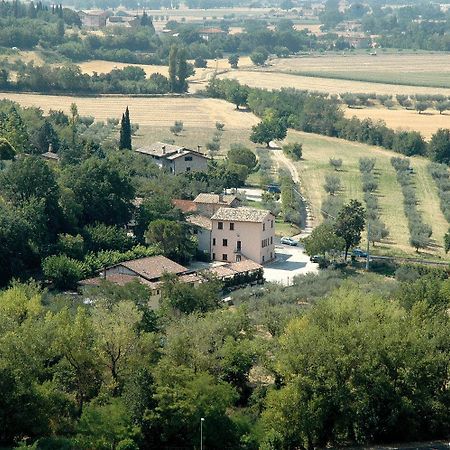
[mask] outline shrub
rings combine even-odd
[[[302,144],[298,143],[291,143],[293,144],[288,144],[284,146],[283,147],[283,151],[287,156],[295,161],[297,161],[301,160],[302,156]]]
[[[177,135],[183,131],[184,127],[184,125],[182,121],[175,121],[174,125],[170,127],[170,131],[175,135]]]
[[[341,168],[343,163],[342,159],[332,158],[330,158],[329,161],[330,166],[332,166],[336,171]]]
[[[85,265],[81,262],[65,255],[57,255],[53,256],[50,256],[44,259],[42,266],[44,275],[48,280],[52,282],[55,288],[63,290],[64,289],[71,289],[76,287],[77,282],[84,278],[87,272]]]
[[[341,183],[340,178],[336,175],[331,175],[333,174],[329,175],[325,175],[325,182],[324,187],[325,191],[331,195],[334,195],[341,190]]]
[[[361,157],[359,160],[359,168],[360,172],[368,173],[372,172],[374,168],[376,163],[376,159],[375,158]]]

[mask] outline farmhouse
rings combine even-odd
[[[140,19],[136,16],[110,16],[106,21],[106,27],[115,27],[132,28],[138,26],[140,22]]]
[[[270,211],[247,207],[227,208],[221,207],[211,218],[212,225],[211,236],[212,241],[211,245],[212,259],[223,261],[238,262],[244,259],[249,259],[259,264],[273,260],[275,256],[275,247],[274,243],[275,231],[275,217]]]
[[[194,273],[190,273],[187,268],[163,256],[153,256],[122,262],[104,269],[98,277],[83,280],[78,283],[82,286],[99,286],[103,280],[109,281],[120,286],[124,286],[132,282],[139,282],[149,287],[151,291],[151,297],[148,303],[153,307],[158,307],[159,300],[161,296],[162,275],[169,274],[177,276],[180,281],[187,283],[198,284],[203,280]]]
[[[90,10],[86,11],[79,11],[78,14],[84,27],[93,28],[101,28],[106,26],[106,22],[108,17],[113,14],[109,11],[99,10]]]
[[[191,150],[184,147],[158,142],[147,146],[141,147],[135,150],[137,152],[146,155],[152,159],[161,169],[165,169],[173,174],[178,174],[187,172],[202,171],[206,170],[209,159],[207,156],[198,151]]]
[[[211,28],[205,28],[199,31],[199,34],[202,39],[208,42],[210,38],[217,36],[221,36],[227,33],[223,30],[219,28],[209,27]]]
[[[234,195],[214,194],[204,193],[200,193],[193,201],[196,206],[196,210],[198,213],[207,217],[211,217],[222,207],[238,207],[240,204],[240,200]]]

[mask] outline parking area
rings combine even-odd
[[[283,285],[291,285],[295,276],[308,273],[317,273],[318,269],[318,264],[310,262],[309,257],[301,246],[296,247],[287,245],[277,244],[275,249],[276,255],[276,260],[264,266],[264,274],[266,281],[279,283]]]

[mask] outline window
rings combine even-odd
[[[186,167],[186,172],[190,172],[191,168],[190,167]]]
[[[216,258],[216,256],[214,252],[212,255],[212,259],[215,260]]]
[[[187,161],[192,161],[193,157],[192,159],[192,156],[185,156],[184,160]]]
[[[264,248],[264,240],[262,240],[262,248]]]
[[[240,262],[241,260],[241,255],[236,255],[236,262]]]
[[[271,235],[270,242],[271,246],[273,243],[273,238]]]
[[[271,228],[275,227],[274,226],[274,222],[275,221],[271,220]]]
[[[265,257],[263,254],[262,261],[263,263],[265,261]]]
[[[160,290],[156,290],[156,295],[159,295],[160,294]]]
[[[197,235],[198,234],[198,230],[196,229],[194,229],[193,232],[193,234]]]
[[[230,230],[233,231],[234,229],[234,223],[230,223]]]
[[[223,229],[223,222],[218,222],[218,229],[221,230]]]
[[[213,238],[213,240],[212,245],[215,246],[216,244],[216,238]]]
[[[265,231],[265,223],[263,223],[263,231]]]
[[[227,239],[223,239],[223,241],[222,245],[225,247],[226,247],[228,243]]]
[[[227,261],[228,260],[227,255],[228,254],[223,254],[222,256],[222,260],[225,261]]]
[[[274,253],[270,252],[270,259],[273,259],[273,254]]]

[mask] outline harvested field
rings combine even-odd
[[[254,87],[272,89],[279,89],[285,87],[292,87],[298,89],[326,92],[330,94],[338,94],[348,92],[359,93],[363,92],[381,94],[404,94],[408,95],[421,94],[441,94],[450,96],[450,89],[410,86],[345,80],[305,76],[275,72],[272,67],[272,70],[259,71],[239,70],[225,73],[220,75],[221,78],[237,79],[241,83]]]
[[[419,131],[428,139],[435,133],[438,128],[450,128],[450,115],[444,114],[440,115],[437,111],[429,110],[421,114],[414,110],[377,108],[366,108],[360,109],[344,107],[345,116],[349,118],[355,116],[360,119],[369,118],[376,120],[384,120],[388,127],[395,129],[410,130]]]
[[[368,156],[376,158],[376,169],[379,174],[379,188],[377,193],[381,210],[381,218],[386,224],[390,232],[387,242],[381,245],[377,244],[378,250],[385,254],[413,254],[414,250],[409,244],[409,231],[403,208],[403,197],[390,162],[391,157],[399,154],[376,147],[338,139],[292,131],[288,135],[288,142],[297,141],[303,144],[303,160],[295,164],[299,170],[302,183],[302,188],[311,205],[314,218],[316,225],[322,221],[321,206],[325,193],[323,186],[326,174],[333,173],[332,169],[329,165],[329,158],[334,157],[342,158],[343,162],[342,170],[335,172],[341,179],[343,186],[342,195],[345,201],[355,198],[361,201],[363,197],[359,167],[359,157]],[[443,237],[448,228],[448,224],[440,210],[436,187],[427,170],[428,161],[424,158],[411,158],[411,164],[414,169],[419,202],[418,209],[422,212],[424,221],[432,226],[433,234],[433,247],[426,252],[432,255],[441,257],[445,256],[442,247]]]
[[[128,66],[141,67],[146,73],[147,77],[154,73],[159,73],[165,76],[168,76],[168,66],[152,65],[139,64],[123,63],[110,61],[98,60],[92,60],[80,63],[79,64],[80,68],[82,72],[91,75],[95,72],[100,73],[107,73],[114,69],[122,69]]]
[[[258,120],[252,113],[241,111],[236,111],[233,105],[222,100],[210,99],[175,97],[139,98],[121,96],[107,97],[78,97],[29,94],[0,93],[0,98],[6,98],[17,102],[25,107],[34,106],[41,107],[45,112],[50,109],[63,110],[69,113],[71,102],[77,104],[80,115],[92,116],[99,120],[105,120],[109,117],[120,117],[127,105],[129,106],[132,121],[142,125],[163,126],[167,127],[173,124],[175,120],[182,120],[187,127],[214,127],[216,121],[224,122],[229,129],[249,130]]]

